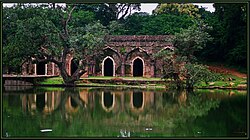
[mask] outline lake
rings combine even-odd
[[[234,137],[247,137],[247,117],[247,91],[243,90],[196,90],[193,92],[170,90],[162,90],[158,89],[154,90],[125,88],[85,88],[81,87],[77,88],[50,88],[52,87],[22,88],[6,87],[2,94],[2,131],[3,137],[16,138],[49,138],[106,138],[129,137],[146,138],[144,137],[155,138],[181,138]]]

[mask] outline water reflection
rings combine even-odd
[[[103,109],[107,111],[108,112],[114,108],[115,102],[115,94],[111,94],[111,92],[102,92],[102,105]]]
[[[144,100],[143,97],[144,97],[142,92],[133,92],[131,99],[133,103],[132,106],[132,108],[137,108],[137,109],[141,108],[142,110],[143,106],[144,101],[143,103]]]
[[[104,136],[115,137],[162,137],[205,136],[246,136],[246,108],[246,93],[234,92],[233,96],[228,91],[224,92],[213,92],[197,91],[194,93],[187,93],[187,91],[144,90],[130,89],[70,88],[60,89],[41,90],[35,89],[26,93],[3,92],[3,130],[13,137],[18,136],[55,136],[100,137]],[[41,134],[40,129],[51,129],[51,133]],[[221,129],[226,131],[213,131],[210,127]],[[222,118],[227,116],[227,120]],[[14,126],[20,126],[18,129]],[[237,114],[236,118],[233,114]]]

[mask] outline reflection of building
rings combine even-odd
[[[158,52],[165,49],[173,49],[173,45],[165,41],[171,36],[161,35],[154,36],[144,35],[139,36],[109,36],[105,38],[106,42],[104,49],[102,50],[104,55],[101,55],[91,61],[88,65],[88,74],[92,75],[105,76],[132,76],[155,77],[159,77],[162,73],[162,65],[163,61],[161,59],[157,59],[153,56]],[[22,74],[37,75],[58,75],[59,71],[55,64],[51,63],[45,64],[46,63],[31,64],[31,62],[25,62],[22,67]],[[66,68],[69,74],[72,74],[77,68],[77,63],[79,63],[74,57],[73,55],[68,55],[67,60]]]
[[[180,92],[176,97],[172,97],[172,94],[162,93],[159,90],[156,94],[152,91],[132,90],[128,91],[118,90],[100,90],[94,91],[87,89],[81,89],[77,95],[77,93],[67,94],[62,93],[59,91],[55,92],[55,91],[33,94],[21,95],[22,107],[23,111],[27,111],[32,112],[36,111],[45,113],[51,113],[57,109],[63,109],[67,113],[75,113],[80,110],[84,111],[88,110],[89,111],[93,111],[97,109],[103,113],[110,113],[115,114],[119,112],[125,112],[129,114],[139,115],[151,110],[151,111],[160,110],[164,108],[164,106],[174,104],[185,105],[187,98],[186,92]]]
[[[22,107],[24,111],[28,111],[27,110],[31,112],[36,111],[44,112],[45,113],[49,113],[54,111],[60,105],[61,99],[61,94],[58,92],[47,92],[43,93],[33,94],[21,95],[22,103]]]
[[[115,98],[115,94],[110,92],[102,92],[102,96],[101,99],[102,97],[101,102],[102,108],[107,112],[111,111],[113,108],[114,110],[115,102],[116,104],[115,100],[116,102]]]

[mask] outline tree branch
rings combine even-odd
[[[33,58],[34,58],[36,62],[46,62],[44,63],[52,62],[59,66],[59,64],[60,66],[62,62],[59,61],[54,58],[55,57],[44,52],[40,52],[42,51],[38,52],[41,53],[45,58],[42,59],[40,58],[36,55],[33,56]]]
[[[120,19],[124,19],[124,18],[127,14],[130,8],[131,4],[129,4],[125,12],[120,18]]]
[[[76,8],[76,5],[74,5],[70,12],[69,12],[67,20],[66,19],[65,24],[64,31],[65,29],[65,34],[68,38],[68,31],[67,27],[68,23],[71,18],[73,10]]]

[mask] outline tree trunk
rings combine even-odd
[[[72,79],[74,78],[68,74],[65,68],[66,67],[60,66],[59,67],[61,76],[62,76],[64,83],[66,86],[75,86],[75,83],[76,79]]]

